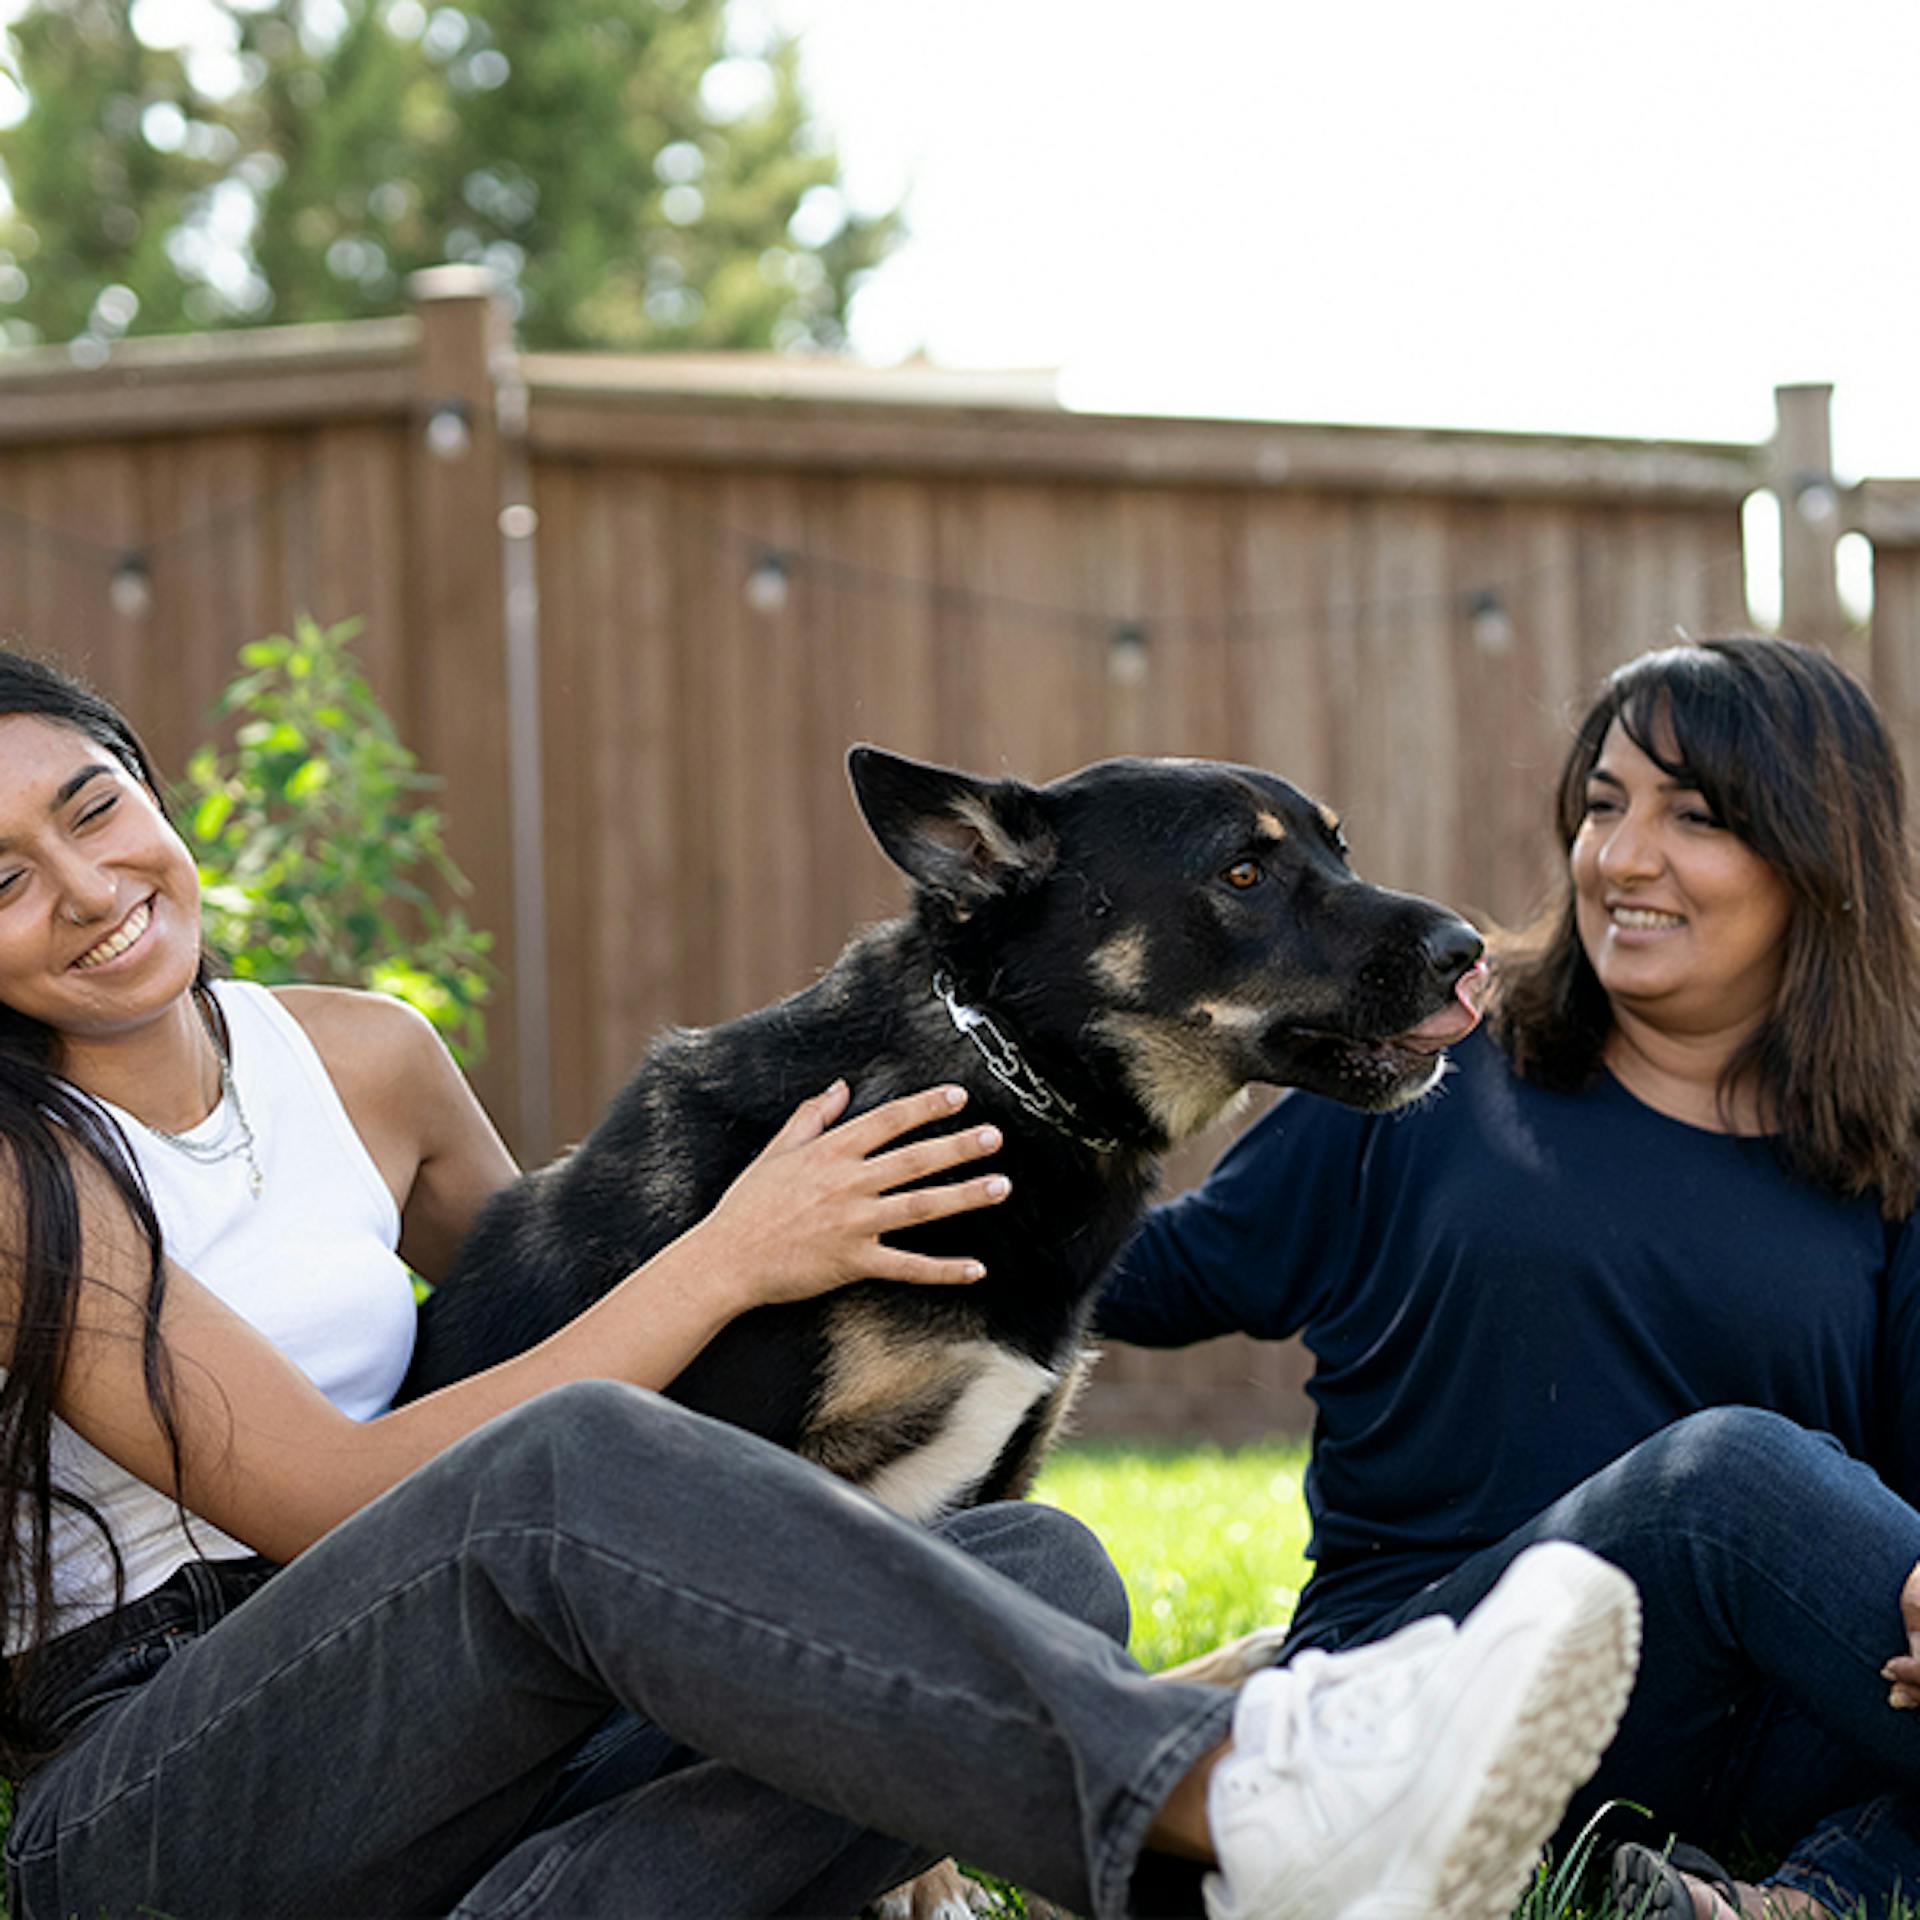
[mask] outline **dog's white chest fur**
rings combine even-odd
[[[952,1359],[972,1372],[933,1438],[880,1469],[866,1482],[867,1490],[896,1513],[919,1522],[932,1521],[955,1506],[986,1477],[1020,1426],[1058,1383],[1055,1371],[987,1342],[973,1342],[953,1350]]]
[[[1080,1356],[1071,1352],[1053,1367],[986,1339],[891,1319],[871,1301],[854,1298],[834,1303],[830,1315],[827,1368],[819,1397],[798,1443],[799,1452],[863,1488],[903,1516],[925,1523],[961,1505],[982,1486],[1021,1427],[1038,1416],[1043,1428],[1072,1395],[1062,1390],[1065,1376],[1078,1373]]]

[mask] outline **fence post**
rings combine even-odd
[[[1835,554],[1842,527],[1842,503],[1831,469],[1831,384],[1776,386],[1776,428],[1770,452],[1769,479],[1779,503],[1781,526],[1782,633],[1789,638],[1828,646],[1853,669],[1865,673],[1869,662],[1848,629],[1836,587]]]
[[[407,289],[420,325],[414,404],[414,505],[409,661],[420,758],[442,780],[448,849],[474,885],[466,909],[475,924],[491,932],[506,996],[488,1021],[489,1055],[472,1076],[479,1094],[512,1146],[526,1156],[545,1151],[546,1141],[524,1138],[525,1067],[516,994],[521,976],[506,582],[501,557],[501,523],[510,459],[501,413],[501,379],[511,376],[511,318],[493,276],[481,267],[435,267],[412,275]]]
[[[1910,480],[1867,480],[1854,487],[1849,499],[1851,529],[1865,535],[1872,545],[1874,586],[1871,622],[1872,688],[1882,713],[1898,743],[1907,770],[1910,823],[1920,822],[1920,479]]]

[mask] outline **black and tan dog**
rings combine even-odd
[[[1219,1115],[1252,1082],[1299,1086],[1369,1110],[1401,1105],[1435,1083],[1444,1046],[1471,1028],[1481,940],[1465,922],[1427,901],[1367,885],[1352,873],[1334,816],[1279,778],[1245,768],[1201,762],[1110,760],[1043,787],[995,782],[857,747],[849,765],[860,807],[882,847],[916,884],[911,913],[862,933],[816,984],[784,1002],[718,1027],[663,1036],[585,1143],[502,1193],[484,1210],[452,1273],[426,1305],[406,1395],[416,1395],[511,1356],[551,1333],[706,1212],[802,1098],[844,1075],[858,1111],[942,1081],[969,1087],[968,1119],[998,1123],[1013,1194],[1002,1206],[914,1230],[901,1244],[983,1260],[987,1278],[959,1289],[862,1282],[816,1300],[755,1310],[729,1326],[672,1385],[671,1397],[800,1451],[914,1519],[1025,1491],[1080,1382],[1091,1301],[1150,1193],[1159,1154]]]

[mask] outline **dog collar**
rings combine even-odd
[[[956,1030],[972,1043],[990,1071],[1031,1115],[1099,1154],[1118,1151],[1119,1141],[1088,1132],[1075,1106],[1034,1071],[1012,1039],[982,1010],[963,1004],[957,997],[953,977],[943,969],[933,975],[933,993],[943,1004]]]

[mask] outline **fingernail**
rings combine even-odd
[[[964,1270],[968,1280],[977,1280],[984,1277],[986,1270],[982,1263],[971,1261],[966,1263]]]
[[[1001,1142],[1001,1135],[996,1127],[988,1126],[980,1129],[976,1135],[976,1141],[983,1148],[989,1150],[997,1149]]]
[[[967,1098],[967,1092],[963,1087],[955,1086],[948,1086],[944,1091],[947,1104],[952,1108],[957,1108],[963,1105]]]
[[[846,1088],[845,1078],[836,1078],[824,1091],[823,1097],[831,1097]]]
[[[986,1185],[986,1190],[990,1197],[997,1199],[1002,1198],[1010,1192],[1011,1182],[1006,1176],[996,1175],[988,1178]]]

